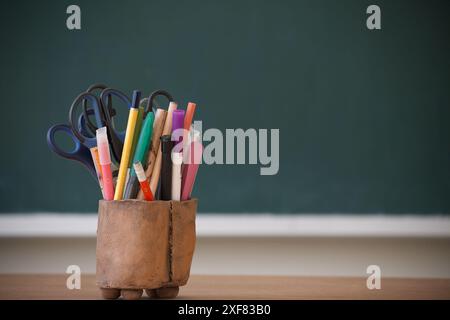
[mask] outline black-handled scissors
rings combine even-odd
[[[99,128],[106,126],[113,156],[118,164],[120,161],[123,147],[123,143],[125,136],[125,131],[120,131],[116,130],[113,119],[116,113],[116,112],[111,105],[111,97],[116,95],[128,109],[132,101],[124,93],[116,89],[106,88],[101,91],[100,97],[95,96],[93,93],[85,92],[79,95],[72,103],[69,113],[69,124],[72,128],[74,134],[79,140],[83,144],[87,147],[91,148],[96,145],[95,131]],[[93,134],[86,134],[82,130],[78,130],[77,121],[77,111],[81,105],[83,108],[83,119],[85,122],[85,131],[89,131]],[[95,124],[93,124],[88,115],[90,110],[93,110]],[[89,103],[90,109],[85,109],[86,103]]]
[[[153,92],[152,92],[150,96],[147,100],[147,105],[145,110],[145,114],[147,114],[149,112],[154,112],[156,115],[154,108],[154,106],[156,103],[155,99],[159,96],[162,96],[168,99],[169,102],[175,101],[174,100],[171,94],[168,92],[164,90],[157,90]]]
[[[93,91],[107,89],[107,86],[100,84],[94,84],[88,88],[88,90],[77,97],[72,104],[69,114],[69,119],[70,125],[62,124],[58,124],[51,127],[47,133],[47,143],[50,149],[61,157],[77,161],[83,164],[94,177],[97,178],[94,164],[89,149],[96,146],[96,128],[106,125],[106,119],[111,119],[116,115],[116,111],[112,108],[111,99],[105,96],[105,109],[100,102],[100,98],[95,95]],[[114,159],[119,163],[124,136],[124,133],[117,132],[112,124],[108,123],[109,128],[108,133],[119,139],[110,139],[114,141],[113,150]],[[67,152],[56,143],[55,136],[56,133],[66,134],[75,144],[75,148],[71,151]],[[79,105],[83,106],[82,114],[77,117],[76,110]],[[129,102],[126,95],[122,94],[122,98],[128,106]],[[95,126],[90,120],[91,115],[95,117]],[[107,115],[105,117],[105,110]]]

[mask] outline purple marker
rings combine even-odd
[[[183,110],[175,110],[173,111],[172,122],[172,141],[174,141],[176,146],[177,145],[183,140],[183,130],[179,130],[177,129],[183,129],[184,127],[184,121],[185,111]],[[182,144],[179,145],[180,150],[176,151],[181,153]],[[177,130],[179,131],[175,132]]]

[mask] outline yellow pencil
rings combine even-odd
[[[129,168],[129,164],[131,159],[131,153],[136,124],[138,116],[139,111],[140,91],[133,91],[133,98],[132,103],[129,114],[126,131],[125,138],[120,164],[117,182],[114,196],[114,200],[122,200],[125,185],[125,181],[127,176],[127,172]]]

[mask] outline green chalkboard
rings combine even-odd
[[[337,1],[259,0],[121,1],[75,1],[81,9],[81,30],[68,30],[66,9],[73,1],[17,1],[4,3],[0,12],[0,33],[1,107],[0,212],[96,212],[100,193],[93,180],[80,165],[58,157],[47,149],[45,135],[51,124],[67,122],[68,107],[76,95],[93,83],[102,82],[131,94],[133,89],[141,89],[145,95],[158,88],[168,89],[183,107],[190,100],[198,103],[196,118],[203,120],[203,128],[244,128],[276,128],[280,130],[280,167],[277,176],[260,176],[260,165],[202,165],[194,194],[200,199],[200,212],[335,213],[450,213],[450,80],[449,1],[375,1],[381,9],[381,30],[368,30],[366,9],[374,1],[356,0]]]

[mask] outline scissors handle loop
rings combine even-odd
[[[77,161],[86,167],[90,173],[94,178],[98,178],[95,169],[89,149],[80,143],[74,135],[72,130],[70,126],[63,124],[58,124],[49,128],[47,135],[47,143],[50,149],[58,155],[64,158]],[[72,151],[66,151],[60,148],[57,144],[55,140],[55,134],[58,132],[63,132],[73,140],[75,147]]]
[[[169,102],[175,101],[174,100],[172,96],[169,92],[160,89],[153,92],[148,99],[147,104],[145,111],[145,114],[149,113],[147,112],[152,112],[156,97],[161,96],[163,96],[167,98]]]
[[[77,96],[73,102],[70,108],[69,115],[69,123],[75,136],[76,136],[81,143],[85,144],[88,148],[92,147],[96,145],[96,139],[91,137],[82,135],[78,127],[76,114],[76,110],[79,105],[85,100],[90,102],[95,116],[97,128],[103,127],[105,122],[103,113],[99,103],[98,98],[94,95],[88,92],[84,92]],[[87,120],[88,116],[84,119]]]
[[[129,108],[131,104],[131,100],[130,99],[126,94],[121,91],[117,89],[110,88],[106,88],[101,92],[100,97],[100,102],[102,105],[104,110],[106,123],[107,122],[112,124],[112,118],[115,114],[114,115],[112,111],[111,100],[112,96],[114,96],[120,99],[123,103],[127,105],[127,108]]]
[[[91,121],[88,115],[88,105],[87,100],[83,100],[82,104],[83,106],[83,112],[86,125],[90,132],[94,133],[95,134],[97,128],[96,127]],[[107,86],[103,84],[99,83],[95,83],[88,87],[87,91],[86,92],[94,94],[95,90],[99,90],[101,91],[107,88]],[[111,99],[110,99],[106,102],[108,103],[107,107],[112,109],[111,104]]]

